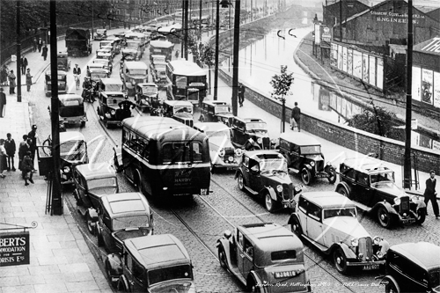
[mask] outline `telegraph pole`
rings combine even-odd
[[[217,101],[218,91],[218,73],[219,67],[218,69],[219,63],[219,40],[220,12],[219,14],[220,3],[219,5],[220,0],[216,0],[216,26],[215,47],[215,59],[214,80],[214,95],[213,99]]]
[[[185,6],[184,4],[185,9],[184,20],[185,25],[184,28],[184,57],[187,61],[188,59],[188,12],[189,0],[184,0]]]
[[[22,101],[21,90],[21,50],[20,29],[20,2],[21,1],[17,0],[16,7],[16,18],[17,22],[16,31],[16,43],[17,41],[16,49],[17,67],[16,65],[17,91],[17,102],[21,102]]]
[[[239,43],[240,35],[239,37],[240,31],[240,4],[241,6],[240,0],[235,0],[235,6],[234,29],[234,36],[233,59],[233,68],[232,91],[232,97],[231,101],[232,105],[232,111],[234,116],[237,116],[238,109],[237,105],[238,83],[239,77],[238,79],[239,71]]]
[[[412,0],[408,0],[408,37],[407,60],[406,99],[406,115],[405,142],[404,165],[404,188],[410,188],[412,183],[411,174],[411,133],[412,111],[412,70],[413,40],[413,29]]]
[[[50,45],[51,77],[51,119],[52,141],[52,150],[51,148],[53,162],[52,181],[52,192],[51,215],[63,215],[63,205],[61,195],[60,163],[60,148],[59,125],[59,113],[58,90],[57,46],[56,11],[56,0],[50,0]]]

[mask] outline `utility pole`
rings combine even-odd
[[[216,10],[217,8],[216,15],[216,26],[215,47],[215,58],[214,87],[214,95],[213,99],[217,101],[218,91],[218,73],[219,67],[218,69],[219,63],[219,37],[220,15],[219,11],[220,5],[220,0],[216,0]]]
[[[20,2],[21,1],[17,0],[16,7],[16,18],[17,22],[16,31],[16,43],[17,41],[16,50],[17,65],[16,67],[17,87],[17,102],[21,102],[22,101],[21,90],[21,50],[20,29]]]
[[[202,42],[202,1],[204,0],[200,0],[199,5],[200,9],[199,7],[199,41]]]
[[[63,215],[63,207],[61,195],[60,163],[60,148],[59,125],[59,112],[58,89],[57,46],[56,11],[56,0],[50,0],[50,45],[51,77],[51,119],[52,141],[52,148],[51,150],[53,163],[52,180],[52,192],[51,211],[51,215]]]
[[[343,40],[343,36],[342,21],[343,16],[342,9],[343,9],[342,0],[339,0],[339,6],[340,10],[339,8],[340,16],[339,24],[340,38],[340,42],[344,41]]]
[[[185,15],[184,24],[185,22],[184,31],[184,56],[185,60],[188,60],[188,8],[189,0],[184,0],[185,2]]]
[[[233,67],[232,90],[232,101],[231,99],[233,116],[237,116],[238,109],[237,105],[238,83],[239,77],[238,79],[239,71],[239,45],[240,35],[239,37],[240,31],[240,4],[241,6],[240,0],[235,0],[235,6],[234,29],[234,35],[233,58]]]
[[[184,30],[184,36],[185,34],[185,4],[186,0],[182,0],[182,30]],[[181,58],[185,57],[184,56],[184,42],[182,42],[181,45]]]
[[[407,63],[406,96],[406,116],[405,141],[404,164],[404,179],[403,188],[410,188],[412,183],[411,174],[411,133],[412,111],[412,70],[413,40],[413,19],[412,10],[413,0],[408,0],[408,34]]]

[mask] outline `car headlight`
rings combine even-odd
[[[353,247],[357,247],[359,243],[357,238],[353,238],[352,240],[351,238],[351,244]]]
[[[233,162],[234,161],[234,157],[233,156],[229,156],[228,159],[229,162]]]
[[[262,144],[262,139],[260,136],[257,140],[258,145],[259,144]]]
[[[234,150],[236,156],[241,156],[242,154],[242,150],[240,148],[236,148],[235,151]]]
[[[116,113],[117,112],[113,109],[110,111],[111,115],[115,115]]]
[[[225,150],[223,149],[221,150],[220,150],[218,154],[219,154],[220,157],[224,157],[225,153]]]
[[[416,204],[420,201],[419,197],[415,195],[410,198],[411,202],[415,203]]]
[[[62,170],[63,173],[69,173],[70,171],[70,167],[68,166],[64,166]]]
[[[394,203],[397,205],[400,205],[401,203],[401,199],[397,197],[394,199]]]
[[[135,85],[136,83],[134,79],[132,79],[131,82],[132,85]]]
[[[299,184],[295,186],[294,189],[295,193],[301,192],[303,188],[303,185]]]
[[[315,162],[313,161],[311,161],[310,164],[313,168],[315,166]]]
[[[379,245],[380,243],[383,239],[381,236],[375,236],[373,239],[373,244],[375,245]]]
[[[283,190],[283,189],[282,185],[278,185],[276,188],[278,192],[282,192]]]

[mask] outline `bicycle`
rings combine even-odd
[[[79,89],[80,85],[80,75],[78,74],[74,74],[74,78],[76,83],[76,89]]]
[[[52,144],[52,140],[50,134],[49,134],[46,140],[43,141],[42,146],[43,146],[42,149],[45,155],[50,156],[51,156]]]

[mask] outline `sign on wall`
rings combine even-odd
[[[434,72],[434,100],[434,106],[440,108],[440,72]]]
[[[421,101],[421,69],[422,68],[413,66],[412,71],[412,97],[414,100]]]
[[[353,49],[349,48],[347,52],[347,73],[351,75],[353,75]]]
[[[343,53],[342,46],[340,45],[338,45],[338,69],[341,70],[342,70],[343,66]]]
[[[347,47],[344,46],[342,49],[343,55],[343,59],[342,70],[345,72],[347,72]]]
[[[376,59],[375,57],[370,55],[369,58],[369,83],[374,86],[376,86]]]
[[[422,73],[421,94],[421,101],[430,104],[434,103],[433,102],[433,96],[432,98],[433,92],[433,71],[426,69],[422,69]]]
[[[331,51],[330,62],[331,66],[337,67],[338,53],[338,48],[337,44],[333,43],[331,45]]]
[[[369,69],[368,54],[364,53],[362,55],[362,80],[367,83],[368,83],[369,73]]]
[[[356,78],[362,79],[362,53],[358,51],[354,50],[353,51],[353,76],[358,77]]]
[[[331,33],[332,31],[329,27],[325,26],[321,26],[321,47],[324,48],[330,48],[331,39],[332,37]]]
[[[383,74],[384,70],[383,63],[383,59],[381,58],[377,58],[377,63],[376,78],[377,80],[376,85],[379,89],[383,89]]]
[[[0,267],[5,266],[27,265],[30,264],[30,237],[29,232],[25,231],[26,232],[12,232],[0,233]]]

